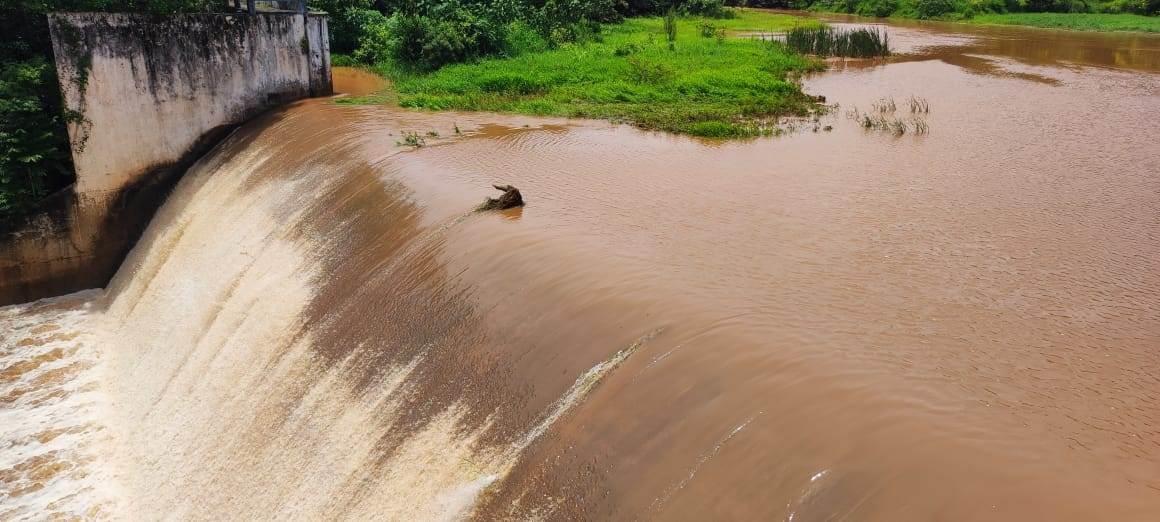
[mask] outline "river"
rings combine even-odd
[[[830,520],[1156,520],[1160,509],[1160,38],[907,22],[888,26],[897,55],[888,62],[844,62],[804,80],[806,90],[839,106],[818,125],[775,138],[735,142],[703,141],[606,123],[478,114],[421,113],[310,100],[264,115],[233,134],[189,171],[108,288],[0,310],[0,518],[395,520],[503,519]],[[900,117],[922,117],[930,132],[900,136],[863,128],[847,115],[885,97],[897,99]],[[471,214],[495,182],[520,187],[528,207],[500,213]],[[427,147],[398,146],[404,132],[428,133]],[[929,101],[930,113],[904,114],[911,95]]]

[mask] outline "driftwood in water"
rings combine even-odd
[[[522,197],[518,189],[510,185],[493,185],[494,188],[504,193],[498,198],[488,198],[475,210],[479,211],[502,210],[523,206],[524,204]]]

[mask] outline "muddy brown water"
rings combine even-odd
[[[1160,76],[1156,59],[1160,38],[908,23],[889,27],[899,55],[885,63],[852,62],[806,80],[806,90],[841,106],[819,124],[779,138],[736,142],[703,141],[602,123],[477,114],[421,113],[309,101],[266,116],[240,130],[189,172],[108,290],[0,310],[0,376],[0,519],[36,519],[51,514],[121,519],[303,519],[1028,520],[1155,520],[1160,514]],[[929,134],[900,136],[864,129],[845,115],[887,96],[901,103],[912,94],[930,101]],[[528,206],[500,213],[471,214],[495,182],[520,187]],[[403,132],[432,132],[426,148],[398,146]]]
[[[332,71],[332,80],[335,92],[343,95],[362,96],[376,93],[388,88],[390,84],[386,79],[370,71],[361,68],[349,67],[335,67]]]

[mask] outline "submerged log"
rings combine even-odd
[[[510,185],[493,185],[493,187],[504,193],[498,198],[488,198],[475,210],[479,211],[502,210],[523,206],[524,204],[522,197],[518,189]]]

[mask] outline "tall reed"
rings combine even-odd
[[[664,17],[664,30],[670,51],[675,49],[675,44],[677,33],[677,13],[676,8],[671,6],[666,13]]]
[[[833,56],[842,57],[867,58],[890,55],[887,31],[876,28],[836,29],[829,26],[819,27],[796,27],[786,33],[786,43],[790,48],[804,54],[812,54],[825,57]]]
[[[908,101],[911,113],[930,113],[930,106],[928,101],[924,98],[911,96]]]

